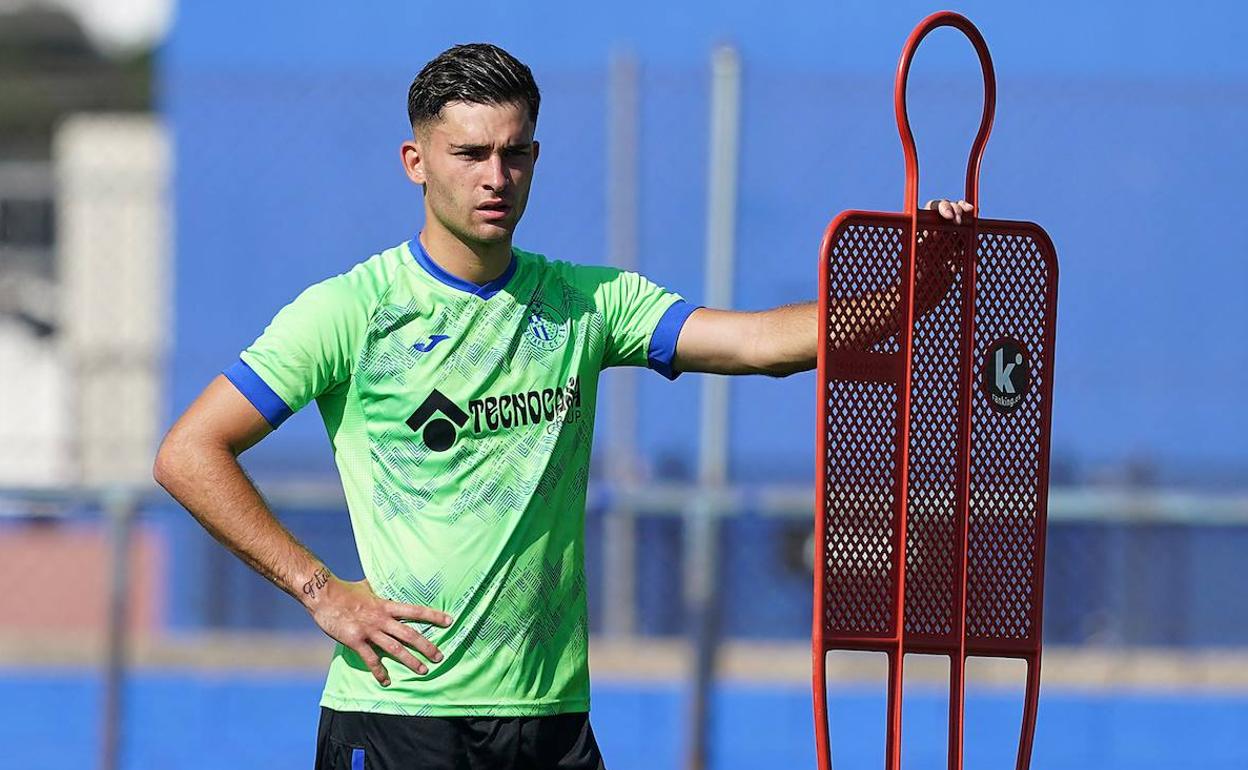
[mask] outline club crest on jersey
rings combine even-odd
[[[525,335],[531,344],[541,350],[552,351],[562,346],[567,339],[569,323],[565,313],[552,305],[536,298],[527,308],[526,327]]]

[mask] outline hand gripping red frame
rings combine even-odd
[[[1028,665],[1017,769],[1029,767],[1038,701],[1057,267],[1056,254],[1046,233],[1033,223],[979,218],[978,173],[995,108],[995,79],[988,49],[975,25],[954,12],[939,12],[922,21],[908,38],[895,79],[895,107],[907,170],[904,212],[845,211],[828,226],[821,248],[817,490],[817,542],[822,544],[815,571],[813,643],[816,740],[820,770],[831,768],[827,714],[826,655],[829,650],[868,650],[888,653],[886,770],[900,769],[903,662],[906,652],[950,656],[949,769],[962,768],[965,663],[968,656],[1019,657]],[[968,161],[965,198],[975,209],[959,226],[918,207],[918,160],[906,110],[907,77],[915,49],[928,33],[945,25],[963,31],[978,52],[985,83],[984,115]]]

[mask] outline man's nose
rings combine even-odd
[[[485,187],[496,192],[500,192],[508,185],[509,179],[507,172],[506,166],[503,160],[501,153],[492,153],[487,160],[486,176],[484,182]]]

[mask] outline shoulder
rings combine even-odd
[[[402,267],[405,251],[402,245],[375,254],[339,274],[324,279],[309,286],[299,295],[296,302],[324,311],[355,312],[369,312],[379,304],[389,292],[391,286]]]
[[[325,293],[349,296],[361,300],[377,300],[387,294],[397,275],[403,268],[403,263],[406,258],[406,249],[400,245],[373,255],[340,274],[328,278],[312,286]]]
[[[552,259],[542,254],[515,249],[517,255],[536,269],[556,276],[564,282],[573,286],[587,294],[594,295],[603,285],[616,281],[629,274],[637,275],[618,267],[583,263],[559,259]]]
[[[555,291],[569,310],[580,309],[589,310],[600,316],[611,314],[614,308],[621,304],[620,298],[635,294],[635,285],[631,282],[639,278],[638,274],[613,266],[582,263],[559,259],[551,259],[543,255],[526,253],[543,275],[538,280],[538,284],[546,286],[545,292]]]

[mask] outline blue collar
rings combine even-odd
[[[437,280],[451,287],[487,300],[500,291],[509,281],[517,269],[517,259],[513,250],[508,267],[501,275],[483,284],[477,284],[454,275],[446,271],[430,258],[417,236],[409,240],[409,249],[412,253],[416,262]]]

